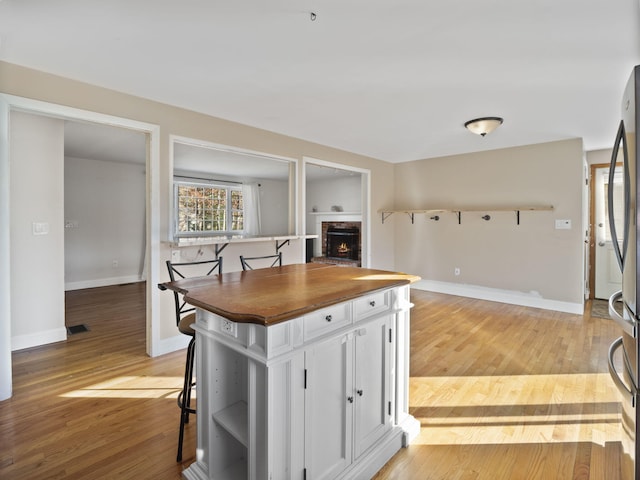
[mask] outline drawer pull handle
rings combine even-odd
[[[375,307],[375,301],[370,301],[369,303],[371,307]]]
[[[325,318],[327,322],[331,322],[332,320],[332,315],[327,315]]]
[[[354,399],[354,397],[353,396],[349,396],[348,398],[347,396],[347,399],[349,403],[353,403]]]
[[[357,390],[357,394],[361,397],[363,396],[363,390],[359,389],[361,390]]]

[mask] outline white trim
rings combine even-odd
[[[66,328],[62,327],[60,328],[52,329],[35,333],[15,336],[11,339],[13,351],[24,349],[57,342],[64,341],[67,339],[67,332]]]
[[[306,164],[310,164],[359,173],[362,175],[361,180],[361,193],[362,197],[361,214],[361,264],[363,268],[369,268],[371,264],[371,251],[370,247],[371,229],[370,221],[371,199],[371,170],[323,160],[311,157],[303,156],[302,173],[302,181],[304,188],[301,202],[301,216],[303,219],[303,225],[306,225]]]
[[[181,143],[187,145],[202,147],[237,154],[241,154],[289,162],[293,162],[297,163],[298,160],[294,158],[253,150],[243,148],[225,144],[221,144],[193,138],[172,134],[169,135],[170,143]]]
[[[10,185],[9,180],[10,176],[9,127],[9,106],[5,99],[0,96],[0,263],[5,267],[0,269],[0,401],[10,398],[12,394],[11,317],[10,302],[11,298],[10,283],[10,203]]]
[[[30,113],[54,116],[64,119],[87,121],[140,131],[148,135],[148,151],[146,163],[146,248],[147,290],[146,321],[147,329],[146,346],[147,354],[155,356],[160,340],[159,333],[160,329],[159,292],[155,285],[159,282],[160,220],[160,126],[139,121],[22,97],[0,93],[0,102],[7,104],[9,110],[13,109]],[[0,263],[9,265],[10,256],[9,249],[2,244],[2,237],[0,237]],[[3,173],[3,163],[9,163],[7,142],[2,142],[4,146],[0,151],[0,172]],[[10,295],[10,277],[8,288],[0,288],[0,304],[8,306]],[[0,231],[9,232],[9,215],[3,216],[0,209]],[[0,138],[8,138],[8,120],[3,125],[0,121]],[[9,180],[3,178],[0,188],[4,196],[5,184]],[[5,319],[10,323],[10,314]]]
[[[547,299],[541,297],[539,293],[535,292],[526,293],[517,291],[496,289],[482,286],[444,282],[429,280],[421,280],[412,284],[411,287],[416,289],[485,300],[517,305],[557,311],[581,315],[584,313],[584,304]]]
[[[75,282],[65,282],[65,291],[68,291],[92,288],[133,283],[143,282],[145,279],[139,275],[131,275],[129,276],[115,277],[95,279],[86,280]]]
[[[177,351],[182,349],[186,349],[191,337],[183,334],[179,334],[168,338],[161,339],[158,343],[156,351],[154,356],[158,356]]]
[[[294,196],[289,206],[290,209],[288,223],[290,229],[293,225],[293,232],[289,231],[287,234],[300,235],[298,218],[299,213],[296,208],[299,188],[298,183],[298,177],[299,163],[298,159],[279,155],[222,144],[192,138],[178,135],[169,134],[170,152],[169,171],[173,173],[174,169],[174,144],[177,143],[237,154],[251,156],[284,162],[288,163],[290,167],[293,166],[293,171],[289,176],[289,189],[293,186],[294,190],[291,196]],[[175,206],[172,200],[170,216],[172,220],[172,227],[169,235],[175,236],[176,227],[175,224]],[[173,174],[169,176],[171,182],[169,191],[173,191]]]

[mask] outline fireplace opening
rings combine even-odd
[[[328,226],[326,234],[326,258],[357,260],[359,259],[359,244],[360,232],[358,227],[351,227],[343,228],[335,226]]]

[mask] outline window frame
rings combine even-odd
[[[180,221],[179,192],[179,187],[184,186],[196,188],[205,188],[225,190],[226,194],[225,209],[225,224],[230,227],[233,223],[233,216],[234,212],[241,211],[244,225],[244,202],[241,210],[233,208],[232,201],[232,191],[238,191],[242,197],[243,191],[242,184],[229,184],[218,181],[209,181],[205,179],[191,179],[184,177],[174,178],[173,183],[173,220],[174,234],[175,238],[212,237],[223,235],[235,235],[244,233],[244,229],[234,230],[229,228],[224,230],[180,231],[179,227]]]

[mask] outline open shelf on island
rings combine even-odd
[[[216,480],[232,480],[243,479],[247,478],[247,463],[244,459],[233,464],[229,467],[223,471],[215,474]]]
[[[239,401],[226,408],[217,412],[212,415],[214,421],[221,426],[245,447],[248,445],[248,429],[247,404],[243,401]]]

